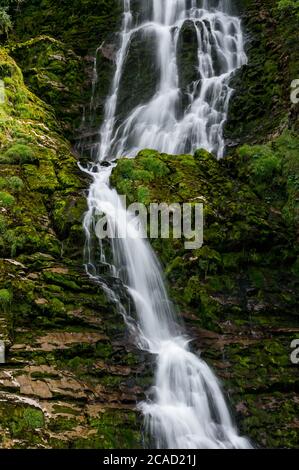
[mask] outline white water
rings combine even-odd
[[[152,148],[171,154],[189,153],[200,147],[212,152],[222,158],[224,150],[223,127],[226,120],[228,107],[232,91],[228,84],[233,72],[247,61],[243,46],[243,39],[240,19],[225,13],[226,3],[221,2],[217,10],[209,8],[209,0],[150,0],[146,20],[137,25],[133,24],[133,18],[130,8],[130,0],[124,0],[124,21],[120,47],[116,59],[116,70],[113,81],[111,95],[107,101],[105,120],[100,133],[101,144],[99,152],[100,160],[112,156],[135,156],[139,149]],[[148,36],[156,45],[156,54],[157,68],[160,74],[156,92],[150,101],[141,104],[128,113],[121,125],[117,127],[117,102],[124,66],[131,42],[136,34],[142,34],[146,40]],[[190,84],[186,109],[181,109],[181,94],[177,56],[177,48],[181,30],[187,20],[193,24],[198,43],[198,63],[194,64],[198,73],[198,80]],[[146,5],[145,1],[139,0]]]
[[[116,191],[109,186],[109,179],[113,166],[102,165],[103,161],[125,153],[134,155],[138,148],[152,147],[162,151],[173,152],[185,151],[189,145],[216,151],[220,157],[223,152],[222,128],[226,115],[230,92],[227,84],[232,70],[246,60],[242,46],[242,36],[239,19],[227,16],[223,11],[209,11],[206,1],[202,9],[196,8],[197,1],[171,0],[152,0],[152,16],[139,26],[134,26],[129,0],[124,0],[124,16],[120,47],[117,56],[111,95],[106,102],[106,117],[101,130],[101,141],[98,154],[98,161],[88,172],[93,178],[88,197],[88,211],[85,216],[86,248],[85,253],[87,273],[102,284],[108,294],[118,305],[123,316],[139,347],[155,355],[156,361],[155,383],[149,398],[138,406],[144,415],[146,426],[157,448],[247,448],[251,446],[246,438],[241,437],[233,424],[218,381],[208,365],[189,350],[189,340],[182,329],[177,324],[176,315],[167,294],[161,268],[149,243],[136,235],[138,228],[136,218],[123,207]],[[160,83],[156,94],[150,102],[137,108],[130,114],[121,128],[115,130],[117,101],[123,68],[132,35],[138,28],[154,30],[158,40],[157,57],[161,72]],[[192,19],[199,37],[202,30],[203,40],[199,42],[198,59],[199,82],[201,92],[190,94],[190,105],[183,118],[179,122],[174,115],[179,92],[176,58],[176,47],[179,30],[186,18]],[[133,301],[137,317],[131,316],[122,305],[117,291],[112,291],[102,279],[94,261],[93,246],[95,215],[105,213],[110,229],[116,229],[119,235],[126,233],[126,237],[113,238],[110,242],[111,261],[106,252],[104,243],[99,243],[101,266],[107,265],[112,275],[122,281]],[[222,65],[221,76],[215,76],[211,56],[211,37],[215,41],[214,45]],[[191,4],[191,10],[186,10],[186,3]]]

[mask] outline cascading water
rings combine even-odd
[[[100,160],[112,156],[135,156],[138,150],[145,148],[154,148],[169,154],[188,153],[199,147],[204,148],[222,157],[224,151],[223,126],[227,116],[228,106],[232,91],[228,84],[233,72],[247,61],[243,46],[243,37],[239,18],[225,14],[226,3],[220,2],[218,9],[209,8],[209,0],[153,0],[149,2],[144,15],[148,18],[140,24],[134,25],[129,0],[124,0],[124,21],[120,47],[116,59],[116,70],[113,81],[111,96],[107,99],[105,120],[101,129],[99,155]],[[147,102],[141,104],[129,112],[121,124],[117,126],[117,101],[125,62],[131,43],[136,34],[142,34],[146,40],[148,35],[156,46],[156,64],[159,74],[156,94]],[[185,109],[181,109],[182,102],[177,57],[177,46],[181,31],[186,21],[193,24],[198,44],[196,65],[198,78],[190,84]],[[201,2],[203,7],[197,7]]]
[[[133,332],[139,347],[155,355],[156,359],[155,384],[149,398],[138,406],[144,415],[146,427],[158,448],[247,448],[251,446],[247,439],[239,436],[233,424],[217,379],[207,364],[189,350],[189,340],[182,329],[177,324],[176,315],[167,294],[160,265],[147,241],[138,235],[140,229],[135,215],[126,210],[116,191],[109,186],[109,178],[114,165],[102,162],[124,155],[134,156],[140,148],[149,147],[169,153],[187,152],[202,147],[215,152],[221,158],[224,147],[222,129],[226,116],[231,91],[228,85],[229,79],[235,69],[246,62],[239,19],[228,15],[220,5],[217,9],[209,8],[208,1],[204,1],[200,9],[196,0],[156,0],[140,2],[147,6],[142,14],[148,17],[139,24],[134,24],[129,0],[124,0],[123,24],[111,94],[106,103],[105,119],[101,129],[97,161],[88,172],[93,179],[88,196],[88,209],[84,222],[86,237],[85,259],[88,274],[102,283],[108,294],[118,305],[129,328]],[[126,116],[121,125],[117,126],[117,105],[122,75],[131,40],[135,33],[140,30],[153,32],[156,38],[157,58],[160,74],[157,91],[150,101],[135,108]],[[180,96],[176,49],[180,30],[187,19],[194,24],[198,41],[198,79],[190,89],[188,105],[178,118],[177,112]],[[108,260],[104,246],[100,241],[100,265],[108,264],[112,276],[122,281],[134,303],[137,318],[132,318],[121,304],[117,292],[108,288],[94,262],[92,247],[96,214],[105,214],[108,228],[119,235],[109,241],[112,261]]]

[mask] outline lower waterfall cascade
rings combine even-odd
[[[240,436],[232,420],[218,380],[207,364],[192,352],[189,346],[190,342],[182,326],[178,325],[177,316],[168,295],[161,267],[149,243],[138,235],[139,226],[135,216],[123,206],[119,195],[109,184],[109,179],[117,158],[124,156],[134,157],[138,151],[144,148],[152,148],[169,154],[188,153],[202,147],[222,158],[225,146],[223,131],[232,90],[229,86],[230,77],[240,67],[246,63],[240,19],[229,14],[230,2],[220,1],[216,8],[215,2],[207,0],[139,0],[135,2],[142,7],[142,13],[135,19],[130,0],[123,0],[123,19],[110,94],[106,100],[104,120],[99,133],[99,143],[95,146],[96,160],[86,171],[92,179],[87,198],[88,208],[84,220],[86,243],[84,255],[86,270],[90,277],[101,283],[108,295],[117,305],[139,348],[154,355],[156,366],[154,384],[146,400],[137,405],[144,416],[145,428],[157,448],[181,449],[234,448],[252,448],[251,444],[247,438]],[[156,91],[150,100],[129,111],[120,123],[118,116],[118,99],[124,67],[132,39],[137,32],[142,32],[145,38],[149,33],[155,38],[157,67],[159,74]],[[189,85],[186,109],[180,109],[181,93],[177,59],[177,45],[181,30],[186,20],[193,24],[198,43],[197,67],[198,79]],[[105,264],[112,276],[121,281],[133,302],[136,315],[134,319],[121,303],[117,292],[108,287],[101,275],[101,268]],[[100,259],[95,261],[93,254],[96,218],[100,214],[105,214],[108,228],[120,236],[111,239],[109,245],[109,257],[106,244],[99,240]]]

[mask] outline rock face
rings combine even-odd
[[[151,241],[164,265],[172,297],[183,314],[187,328],[193,340],[193,345],[216,371],[235,408],[239,426],[257,445],[269,447],[296,447],[298,442],[298,389],[299,383],[298,366],[292,364],[290,343],[299,334],[298,301],[298,212],[293,207],[287,183],[298,172],[297,162],[293,168],[290,161],[298,162],[299,139],[286,133],[269,146],[242,146],[235,154],[218,161],[204,150],[199,150],[193,155],[172,156],[145,149],[134,159],[120,159],[110,179],[119,192],[127,196],[129,202],[160,203],[202,202],[204,206],[204,244],[200,249],[186,250],[181,239],[160,239]]]
[[[43,0],[42,6],[32,0],[27,0],[17,9],[12,1],[11,13],[14,26],[8,38],[0,36],[0,78],[5,83],[5,103],[0,105],[0,346],[5,345],[5,364],[0,364],[0,447],[5,448],[132,448],[141,446],[141,421],[134,408],[152,382],[150,359],[135,349],[116,307],[108,301],[100,287],[89,280],[82,267],[83,232],[81,228],[88,182],[77,166],[77,139],[82,135],[85,142],[93,143],[103,116],[104,103],[110,84],[122,4],[117,0],[91,0],[66,2]],[[234,95],[225,132],[230,150],[221,163],[203,150],[192,156],[168,156],[150,150],[142,152],[135,161],[121,160],[113,173],[112,182],[132,202],[203,202],[205,214],[204,245],[200,250],[187,251],[180,240],[156,240],[152,243],[164,266],[171,293],[182,313],[193,343],[221,378],[240,428],[260,446],[277,447],[298,447],[298,367],[290,362],[290,341],[299,336],[298,305],[299,262],[298,253],[298,105],[290,103],[290,82],[299,77],[298,63],[297,16],[277,9],[277,0],[236,0],[235,5],[242,17],[246,31],[249,62],[233,79]],[[143,61],[139,61],[139,40],[137,35],[124,77],[125,86],[119,104],[120,112],[129,99],[131,106],[152,91],[151,51],[142,51]],[[187,83],[194,72],[194,35],[187,23],[179,42],[179,59],[182,65],[182,82]],[[90,105],[91,87],[95,72],[98,78],[93,101]],[[87,117],[90,106],[95,111],[93,120]],[[131,89],[132,79],[137,73],[136,89]],[[93,58],[98,47],[96,66]]]
[[[83,272],[82,261],[83,238],[82,229],[82,218],[85,208],[84,191],[88,184],[79,170],[69,144],[62,135],[52,109],[48,107],[25,87],[20,69],[13,60],[1,48],[0,57],[0,68],[5,85],[6,99],[1,109],[0,202],[0,248],[1,252],[0,297],[0,338],[6,346],[5,363],[0,365],[0,447],[135,447],[140,445],[139,425],[134,408],[136,401],[142,399],[144,387],[141,382],[147,383],[145,359],[136,353],[126,333],[122,319],[114,306],[108,302],[100,287],[92,283]]]
[[[14,25],[11,53],[21,66],[26,82],[37,95],[55,108],[56,115],[60,120],[64,133],[68,138],[75,139],[79,137],[78,127],[81,126],[80,133],[97,132],[99,124],[103,117],[105,99],[109,91],[113,69],[113,50],[118,44],[117,32],[121,23],[122,3],[117,0],[76,0],[72,2],[62,2],[58,0],[43,0],[42,5],[38,5],[32,0],[26,0],[20,9],[12,10]],[[90,103],[94,63],[94,56],[97,49],[97,72],[99,85],[95,91],[94,107],[96,119],[89,122],[84,121],[84,116],[88,114]]]
[[[298,132],[298,105],[292,104],[290,98],[291,82],[299,77],[299,48],[297,39],[298,23],[298,17],[292,9],[279,9],[279,4],[284,2],[277,0],[235,0],[235,6],[242,19],[246,37],[246,52],[248,56],[248,65],[240,70],[233,79],[231,84],[236,90],[230,105],[229,117],[225,132],[230,145],[247,142],[259,143],[272,138],[273,134],[280,133],[283,129],[291,127]],[[294,10],[297,2],[294,1]]]

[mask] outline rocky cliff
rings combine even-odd
[[[1,252],[0,299],[0,335],[6,346],[6,363],[0,366],[0,447],[128,448],[140,446],[142,422],[133,409],[151,383],[150,360],[135,349],[116,307],[108,301],[100,286],[93,283],[86,277],[82,263],[83,238],[82,224],[88,180],[78,169],[78,140],[83,137],[85,148],[96,139],[94,132],[102,118],[104,99],[109,88],[120,19],[120,4],[117,0],[41,1],[27,0],[21,4],[9,2],[14,29],[1,36],[0,77],[5,83],[5,103],[0,105],[0,248]],[[185,252],[181,241],[157,241],[152,242],[164,266],[172,295],[183,314],[188,329],[194,339],[193,345],[214,368],[223,382],[239,426],[257,445],[269,447],[298,447],[298,367],[290,362],[290,343],[299,333],[298,308],[298,177],[299,173],[298,106],[289,103],[290,82],[299,77],[298,44],[296,40],[298,18],[278,9],[276,0],[240,0],[236,3],[246,31],[249,62],[234,78],[233,84],[236,89],[225,132],[229,146],[228,155],[220,162],[206,152],[199,151],[193,156],[169,156],[150,151],[143,151],[135,161],[122,159],[113,173],[112,183],[132,201],[193,201],[199,198],[204,202],[206,223],[203,249]],[[89,108],[95,51],[98,46],[98,79],[93,106],[96,119],[81,119]],[[186,30],[186,51],[192,50],[192,38]]]

